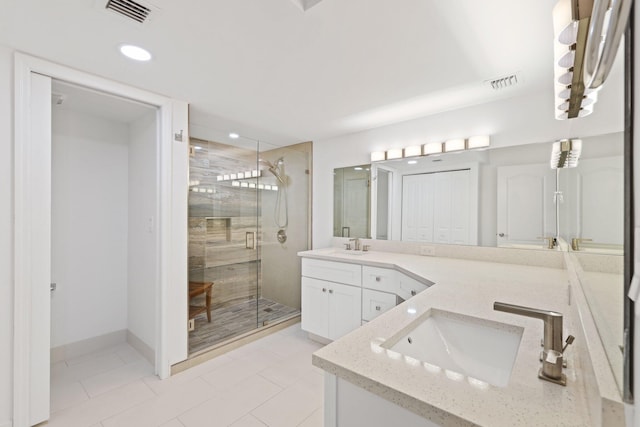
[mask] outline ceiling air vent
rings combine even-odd
[[[486,81],[485,83],[489,85],[492,89],[496,90],[500,90],[508,88],[517,85],[519,80],[517,74],[513,74],[511,75],[502,77]]]
[[[106,5],[105,8],[114,12],[122,16],[140,23],[144,23],[148,19],[152,9],[149,7],[132,0],[109,0]]]

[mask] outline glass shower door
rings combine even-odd
[[[258,310],[260,263],[258,252],[258,217],[259,209],[258,186],[257,143],[253,141],[240,141],[234,146],[216,142],[191,139],[189,210],[189,262],[190,316],[195,324],[195,329],[189,332],[189,351],[191,355],[258,328]],[[213,283],[209,292],[205,291],[209,283]]]

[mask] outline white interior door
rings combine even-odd
[[[609,157],[596,159],[586,159],[581,161],[576,169],[577,173],[578,197],[577,221],[578,225],[576,237],[592,239],[595,244],[609,244],[622,245],[624,228],[624,166],[622,157]]]
[[[434,215],[435,187],[436,185],[435,174],[403,175],[402,186],[402,240],[407,241],[418,241],[433,242],[434,236]]]
[[[497,191],[497,238],[498,246],[527,245],[543,246],[544,242],[540,238],[544,236],[555,236],[555,206],[554,202],[555,182],[555,170],[552,170],[548,164],[533,164],[529,165],[507,166],[498,168]]]
[[[343,225],[348,226],[350,230],[350,236],[357,237],[366,237],[369,233],[369,179],[359,174],[355,176],[345,176],[344,187],[344,201],[343,199],[344,212]]]
[[[31,319],[30,353],[29,400],[29,425],[34,425],[49,419],[50,403],[50,315],[51,251],[51,78],[31,72],[31,90],[29,103],[31,108],[30,139],[31,151],[30,155],[28,191],[41,196],[32,198],[31,207],[27,220],[32,224],[32,234],[30,239],[31,265],[31,307],[29,307]]]

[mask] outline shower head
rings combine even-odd
[[[279,158],[275,165],[269,161],[264,159],[259,159],[259,163],[265,165],[272,174],[276,177],[279,182],[283,185],[285,184],[284,180],[284,176],[283,172],[281,168],[284,164],[283,158]]]

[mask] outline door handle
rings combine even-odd
[[[499,233],[498,236],[501,237],[505,237],[505,233]]]

